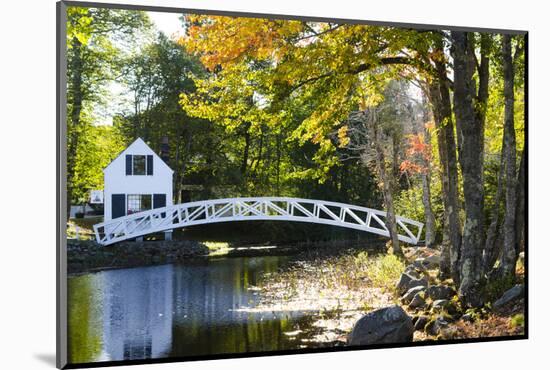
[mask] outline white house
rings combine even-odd
[[[155,208],[173,205],[173,170],[139,137],[122,152],[103,170],[104,174],[104,221]]]

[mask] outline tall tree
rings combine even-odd
[[[114,78],[115,72],[119,69],[118,58],[120,50],[115,47],[113,41],[117,37],[121,39],[132,36],[139,29],[148,25],[147,19],[143,12],[96,8],[68,7],[67,14],[67,41],[68,49],[67,54],[68,60],[67,67],[67,101],[68,105],[67,128],[67,213],[72,203],[79,200],[79,193],[75,191],[75,168],[79,148],[84,147],[78,144],[82,136],[90,124],[90,118],[86,119],[84,113],[88,110],[88,117],[93,104],[101,101],[101,94],[106,83]]]
[[[483,196],[482,167],[479,158],[479,152],[483,138],[480,121],[477,119],[475,107],[476,89],[474,74],[476,63],[475,59],[473,34],[460,31],[452,31],[453,46],[452,51],[454,63],[454,111],[461,143],[459,151],[460,161],[462,168],[464,196],[465,217],[460,258],[460,280],[459,293],[468,306],[479,306],[483,303],[480,294],[482,283],[482,255],[483,215]]]
[[[526,154],[524,149],[521,155],[520,167],[519,167],[517,184],[516,197],[517,202],[516,211],[516,215],[515,219],[516,223],[516,254],[519,255],[520,251],[525,248],[525,236],[526,232],[525,227],[525,174],[526,159],[525,158]]]
[[[515,273],[515,266],[517,257],[516,246],[516,163],[516,139],[514,123],[514,68],[512,56],[512,36],[506,34],[502,36],[502,50],[504,85],[504,136],[503,151],[505,167],[505,205],[504,225],[503,229],[504,235],[504,241],[500,267],[501,275],[508,276]]]
[[[441,178],[443,191],[442,195],[444,207],[443,234],[440,268],[440,276],[445,277],[452,277],[457,286],[460,281],[460,250],[462,241],[461,226],[459,215],[460,207],[459,201],[458,180],[457,148],[454,123],[452,112],[449,82],[447,74],[447,62],[444,52],[444,39],[442,35],[434,43],[433,55],[432,59],[436,70],[436,77],[432,79],[428,89],[437,133],[437,138],[441,171]]]
[[[387,211],[386,224],[390,235],[393,254],[402,255],[402,249],[399,242],[394,200],[397,179],[392,170],[400,165],[399,154],[402,150],[401,144],[403,140],[403,122],[409,111],[408,101],[402,99],[406,85],[397,81],[391,81],[382,93],[384,99],[374,106],[360,105],[362,111],[352,112],[349,118],[339,130],[338,134],[340,145],[345,147],[353,153],[351,157],[359,156],[365,165],[374,167],[384,199],[384,205]]]

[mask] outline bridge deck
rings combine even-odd
[[[260,220],[272,220],[305,222],[338,226],[359,230],[389,237],[389,231],[385,224],[386,212],[359,206],[327,201],[281,197],[259,197],[255,198],[235,198],[208,200],[178,204],[172,206],[145,211],[114,219],[94,225],[94,230],[97,242],[103,245],[107,245],[153,233],[179,228],[202,224],[237,221]],[[417,244],[420,239],[423,224],[397,215],[399,240],[412,244]]]

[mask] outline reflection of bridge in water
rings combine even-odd
[[[274,221],[292,221],[331,225],[354,229],[389,237],[390,233],[386,225],[386,212],[359,206],[326,201],[295,198],[277,197],[259,197],[255,198],[236,198],[209,200],[178,204],[167,207],[154,209],[117,218],[98,224],[94,225],[96,239],[100,244],[107,245],[153,233],[196,225],[224,222],[261,220]],[[398,227],[399,240],[407,243],[418,244],[424,224],[407,218],[396,216]]]

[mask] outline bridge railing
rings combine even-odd
[[[149,210],[118,218],[94,225],[96,240],[101,244],[106,245],[152,233],[201,224],[236,221],[253,220],[272,220],[306,222],[338,226],[350,228],[389,237],[389,231],[385,223],[386,212],[365,207],[326,201],[296,198],[276,197],[261,197],[259,198],[235,198],[208,200],[178,204],[171,206]],[[415,244],[420,240],[423,224],[407,218],[396,216],[399,238],[403,242]]]

